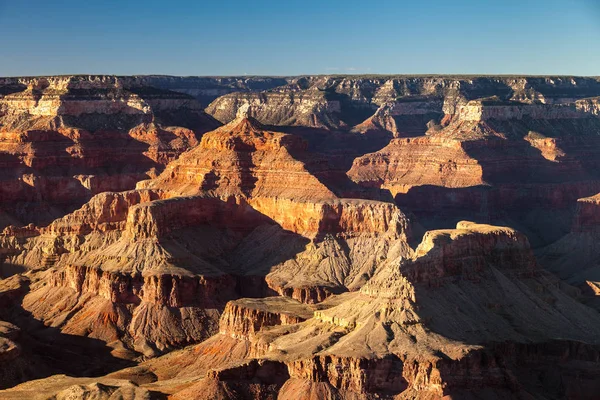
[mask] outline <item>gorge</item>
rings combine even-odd
[[[0,79],[0,399],[501,399],[596,399],[600,388],[600,78],[557,76],[390,76],[200,77],[75,75]]]

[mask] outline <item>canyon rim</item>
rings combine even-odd
[[[592,0],[414,1],[294,0],[154,1],[0,0],[0,400],[600,400],[600,39],[600,2]]]
[[[583,77],[423,76],[309,76],[278,78],[220,78],[153,76],[75,76],[0,79],[1,234],[0,327],[0,398],[11,399],[442,399],[595,399],[600,391],[600,278],[598,266],[600,221],[600,79]]]

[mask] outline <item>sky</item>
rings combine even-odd
[[[0,0],[0,76],[20,76],[74,74],[102,74],[232,75],[377,74],[469,74],[600,75],[600,0],[419,0],[415,1],[293,0],[263,1],[215,0],[156,1],[152,0]]]

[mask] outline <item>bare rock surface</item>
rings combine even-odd
[[[0,79],[0,180],[0,225],[0,398],[93,399],[420,399],[465,398],[594,399],[600,389],[600,279],[598,272],[599,175],[600,85],[596,78],[558,77],[340,77],[336,76],[213,78],[74,76]]]
[[[3,168],[0,178],[2,182],[2,206],[7,215],[1,225],[5,226],[16,221],[25,222],[47,223],[61,214],[78,207],[93,195],[104,191],[133,189],[137,181],[153,176],[170,161],[186,150],[196,145],[202,133],[215,128],[220,124],[204,113],[194,98],[183,94],[136,84],[130,80],[107,76],[65,76],[61,77],[11,78],[2,79],[0,83],[4,93],[0,97],[0,157]]]

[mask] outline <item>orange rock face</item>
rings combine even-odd
[[[0,157],[3,168],[0,177],[3,183],[0,198],[3,206],[16,221],[48,222],[57,217],[61,210],[71,210],[79,206],[93,195],[101,192],[133,189],[137,181],[150,177],[184,151],[197,144],[201,134],[217,126],[217,122],[204,114],[197,103],[190,97],[173,92],[133,85],[129,82],[115,77],[54,77],[15,79],[3,83],[12,90],[0,98]],[[24,201],[28,204],[38,203],[35,210],[28,211],[25,206],[20,206]],[[3,225],[14,222],[9,218]]]
[[[255,120],[240,116],[238,119],[204,136],[199,146],[186,154],[176,162],[172,163],[157,179],[140,183],[139,188],[154,188],[171,189],[180,194],[194,194],[200,192],[214,193],[219,196],[238,195],[248,197],[278,197],[299,199],[318,199],[335,198],[334,194],[314,176],[309,172],[306,164],[297,158],[298,153],[306,155],[306,144],[298,137],[266,130]]]
[[[349,399],[536,398],[594,399],[600,389],[599,240],[599,200],[599,178],[600,84],[594,78],[464,77],[383,77],[201,78],[92,76],[0,79],[0,225],[0,320],[0,380],[0,398],[137,398]],[[189,94],[208,104],[207,114]]]

